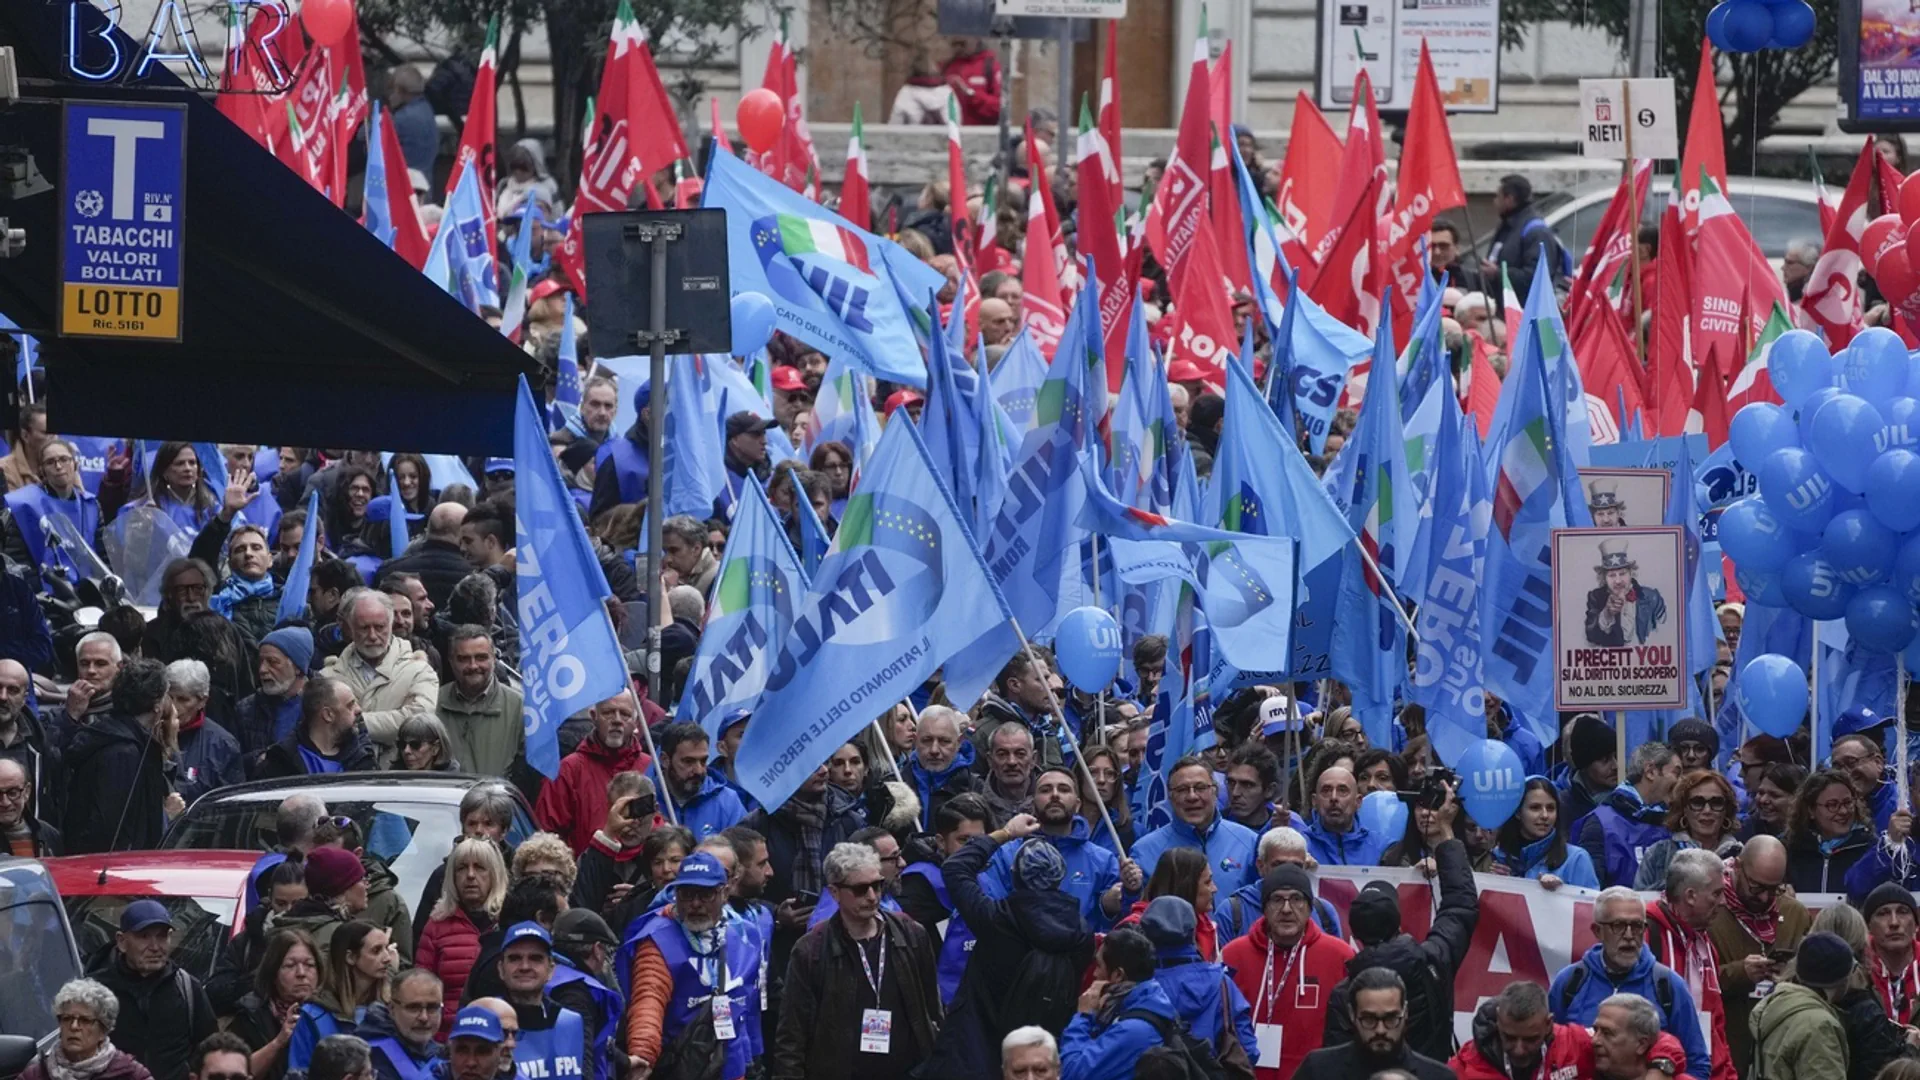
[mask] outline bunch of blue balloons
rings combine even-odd
[[[1816,16],[1813,8],[1803,0],[1723,0],[1710,10],[1706,23],[1707,35],[1712,44],[1728,53],[1751,53],[1766,49],[1797,49],[1808,43],[1816,30]]]
[[[1831,356],[1818,336],[1803,330],[1789,331],[1773,343],[1767,371],[1784,404],[1756,403],[1744,406],[1731,422],[1729,438],[1736,459],[1759,479],[1759,493],[1730,503],[1722,513],[1717,533],[1724,551],[1735,561],[1735,577],[1750,601],[1791,608],[1813,620],[1843,619],[1853,643],[1878,654],[1906,652],[1909,665],[1920,667],[1920,495],[1920,406],[1920,357],[1910,356],[1899,335],[1886,328],[1872,328],[1858,335],[1846,348]]]

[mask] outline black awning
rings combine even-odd
[[[19,195],[0,178],[0,215],[27,232],[25,252],[0,262],[0,310],[41,339],[53,430],[119,436],[471,454],[510,454],[516,375],[540,376],[533,360],[374,237],[156,63],[144,83],[88,84],[67,75],[64,53],[69,8],[86,0],[17,0],[0,6],[0,43],[15,47],[24,100],[0,104],[0,152],[16,147],[48,183],[59,184],[62,99],[182,102],[188,107],[182,343],[60,338],[53,333],[59,310],[59,201],[72,196],[55,188]]]

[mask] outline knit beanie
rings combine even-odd
[[[285,654],[299,672],[304,675],[310,670],[313,658],[314,646],[313,635],[304,627],[290,626],[274,630],[261,639],[261,646],[271,645]]]
[[[1372,881],[1365,886],[1350,905],[1350,920],[1355,940],[1363,946],[1378,945],[1398,935],[1401,930],[1401,918],[1396,885],[1385,881]]]
[[[1274,892],[1284,890],[1293,891],[1309,897],[1313,895],[1312,880],[1303,868],[1291,864],[1283,864],[1268,873],[1261,882],[1261,898],[1263,909]]]
[[[1920,906],[1917,906],[1912,892],[1895,882],[1889,881],[1880,884],[1870,891],[1859,908],[1862,915],[1869,919],[1882,907],[1892,904],[1906,907],[1910,915],[1920,912]]]
[[[1846,941],[1836,934],[1824,931],[1811,934],[1802,941],[1796,954],[1795,979],[1808,987],[1823,988],[1836,986],[1846,981],[1853,971],[1856,959]]]
[[[1569,755],[1572,768],[1577,772],[1616,754],[1616,735],[1612,728],[1596,716],[1584,715],[1575,720],[1569,742]]]
[[[310,894],[329,899],[340,896],[367,875],[359,859],[351,853],[335,847],[318,847],[307,854],[306,861],[306,881]]]

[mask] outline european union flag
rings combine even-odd
[[[436,233],[422,272],[476,313],[483,307],[498,307],[500,302],[494,264],[486,235],[487,221],[478,188],[478,169],[465,169],[454,192],[449,197],[440,227]]]
[[[715,153],[708,166],[702,206],[727,210],[731,284],[735,292],[758,291],[773,301],[779,328],[833,357],[847,356],[877,378],[924,387],[927,372],[914,343],[913,323],[894,286],[915,298],[939,292],[947,284],[944,277],[895,243],[861,229],[728,154]]]
[[[738,709],[752,709],[790,628],[808,579],[757,479],[749,475],[737,507],[729,539],[714,585],[701,637],[676,718],[702,725],[717,743],[723,718]]]
[[[306,510],[307,522],[295,560],[289,571],[280,599],[275,622],[281,625],[301,618],[307,608],[311,571],[315,557],[315,544],[320,529],[319,494],[317,487],[308,493]]]
[[[517,610],[523,678],[526,761],[550,780],[559,770],[558,727],[568,716],[630,689],[623,653],[604,603],[612,593],[549,447],[546,425],[522,375],[519,382],[514,438],[515,469]]]
[[[1022,329],[1009,345],[992,373],[997,399],[1011,422],[1015,433],[1022,435],[1034,427],[1039,390],[1048,375],[1049,363],[1026,330]]]
[[[962,524],[957,507],[937,481],[927,452],[913,424],[888,424],[860,487],[852,494],[833,543],[795,617],[755,711],[780,721],[750,726],[735,759],[738,783],[764,807],[778,808],[839,747],[944,665],[948,694],[957,706],[969,706],[1019,644],[1005,603]]]

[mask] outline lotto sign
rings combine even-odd
[[[180,341],[186,111],[184,106],[80,102],[65,104],[61,226],[61,335]]]

